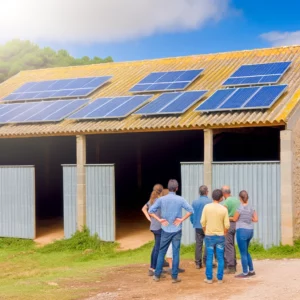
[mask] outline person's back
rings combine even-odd
[[[236,258],[235,240],[236,228],[236,224],[232,219],[232,218],[240,205],[240,202],[238,198],[234,197],[231,195],[231,191],[229,186],[223,186],[222,189],[223,195],[225,199],[225,200],[222,204],[227,208],[230,220],[230,228],[227,235],[226,234],[225,251],[225,265],[226,273],[230,274],[234,274],[236,271],[236,263],[237,265]]]
[[[223,204],[228,210],[229,217],[233,217],[236,211],[239,207],[240,205],[240,201],[237,197],[229,196],[228,199],[227,197],[223,203]]]
[[[170,192],[165,196],[164,196],[159,199],[160,203],[161,218],[166,220],[169,224],[167,226],[163,226],[162,229],[167,232],[174,232],[178,231],[182,229],[182,223],[178,226],[174,225],[174,221],[178,218],[182,218],[182,210],[185,206],[185,202],[187,202],[180,196],[179,196],[172,192]]]
[[[206,222],[206,230],[205,234],[210,236],[213,235],[224,236],[225,226],[225,218],[229,219],[228,218],[228,213],[226,209],[221,204],[215,203],[210,203],[205,206],[203,212]],[[228,219],[228,223],[229,225],[229,221]]]
[[[196,242],[195,251],[195,264],[197,269],[201,269],[203,265],[204,262],[205,265],[206,261],[206,251],[204,251],[204,255],[202,249],[205,236],[200,220],[202,215],[203,210],[205,206],[206,205],[212,202],[212,200],[208,198],[208,187],[205,185],[203,185],[199,187],[199,198],[193,201],[192,206],[195,212],[191,215],[190,220],[195,230],[195,238]]]
[[[149,209],[149,214],[156,219],[162,224],[162,233],[159,254],[157,263],[157,267],[155,271],[153,279],[158,282],[161,276],[164,258],[165,255],[170,244],[172,243],[173,249],[172,280],[172,282],[175,283],[182,281],[176,277],[178,276],[181,237],[182,233],[181,230],[183,221],[190,217],[193,212],[193,208],[181,197],[176,195],[176,191],[178,190],[178,183],[175,179],[170,179],[168,185],[169,194],[165,196],[158,199],[153,206]],[[154,213],[160,208],[161,210],[161,218],[157,217]],[[185,209],[187,211],[186,215],[182,218],[182,209]]]
[[[224,266],[224,254],[225,238],[224,236],[227,232],[230,226],[228,212],[226,208],[219,203],[223,200],[223,195],[221,190],[217,189],[212,192],[213,203],[206,205],[203,210],[201,221],[202,226],[205,233],[205,242],[207,250],[206,273],[206,277],[205,282],[211,284],[213,283],[213,259],[214,249],[216,246],[216,251],[218,263],[217,277],[220,284],[223,282]]]

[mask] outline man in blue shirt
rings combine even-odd
[[[200,197],[196,200],[193,201],[192,205],[194,212],[193,216],[191,214],[190,220],[192,224],[195,229],[195,237],[196,241],[195,254],[195,260],[196,268],[199,269],[203,267],[203,262],[205,265],[206,261],[206,250],[203,256],[203,261],[202,258],[202,252],[204,237],[205,239],[205,234],[202,228],[202,226],[200,222],[203,210],[205,205],[213,202],[212,201],[212,200],[208,198],[208,188],[206,185],[202,185],[201,187],[200,185],[199,191]]]
[[[149,215],[159,221],[162,225],[162,229],[160,247],[157,263],[153,279],[158,282],[163,275],[161,275],[163,267],[164,260],[168,247],[172,242],[173,252],[172,277],[172,282],[175,283],[182,281],[178,277],[178,273],[180,249],[181,240],[182,232],[182,222],[188,218],[193,212],[193,208],[189,205],[185,199],[175,194],[178,189],[178,183],[175,179],[170,179],[168,185],[169,194],[156,200],[156,202],[150,207],[149,211]],[[161,209],[161,219],[154,213],[159,209]],[[187,212],[183,218],[182,216],[182,211],[183,207]]]

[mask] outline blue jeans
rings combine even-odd
[[[157,261],[159,252],[161,237],[161,231],[163,230],[159,229],[161,230],[152,230],[153,235],[154,233],[154,238],[155,242],[154,246],[152,250],[151,257],[151,263],[150,267],[153,269],[156,269]]]
[[[206,270],[206,277],[209,281],[213,279],[213,265],[214,247],[216,247],[216,253],[218,264],[217,274],[217,278],[218,280],[222,280],[223,279],[224,271],[224,257],[225,237],[223,236],[219,236],[213,235],[215,236],[206,236],[205,238],[205,242],[207,251]]]
[[[239,249],[241,256],[241,260],[242,264],[243,272],[246,275],[250,271],[254,271],[253,264],[251,256],[248,251],[249,246],[250,242],[253,237],[253,229],[244,229],[240,228],[238,229],[237,230],[237,241]]]
[[[160,246],[159,253],[156,268],[154,273],[156,277],[160,277],[163,268],[164,258],[168,249],[169,246],[172,242],[173,251],[172,272],[172,278],[175,279],[178,277],[179,258],[180,254],[180,248],[182,232],[181,230],[177,232],[171,233],[166,232],[162,229]]]

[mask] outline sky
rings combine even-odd
[[[219,52],[300,44],[300,23],[299,19],[300,1],[296,0],[287,0],[283,1],[275,0],[25,0],[1,0],[0,9],[0,44],[14,38],[28,39],[42,46],[50,46],[57,50],[62,48],[68,50],[74,57],[91,56],[97,56],[101,57],[112,56],[115,61],[126,61]]]

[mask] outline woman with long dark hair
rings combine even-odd
[[[253,237],[254,229],[253,223],[258,221],[257,212],[250,206],[248,202],[249,198],[247,191],[242,190],[239,194],[241,205],[237,210],[232,218],[232,220],[236,222],[236,231],[237,241],[241,257],[243,271],[241,274],[234,276],[237,278],[247,278],[255,275],[255,273],[251,256],[249,252],[249,246],[250,242]]]

